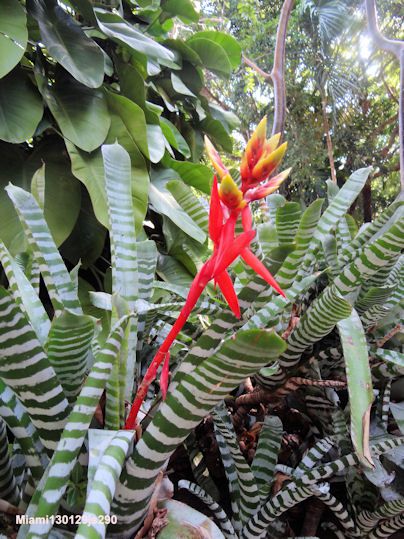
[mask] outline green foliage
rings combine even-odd
[[[400,486],[390,474],[392,468],[402,475],[403,402],[390,402],[404,376],[404,362],[396,324],[402,317],[404,227],[401,201],[392,204],[368,226],[359,228],[348,212],[366,186],[369,166],[344,177],[344,186],[328,185],[328,200],[317,199],[309,205],[288,201],[279,194],[268,197],[269,221],[260,225],[254,249],[285,289],[286,298],[274,294],[258,276],[251,275],[240,261],[231,269],[243,314],[238,321],[212,286],[199,301],[173,346],[168,394],[163,402],[157,381],[151,386],[141,411],[141,430],[123,430],[128,409],[144,372],[182,308],[192,276],[209,255],[206,196],[210,190],[212,171],[200,162],[202,134],[207,133],[222,149],[231,152],[231,132],[238,124],[232,113],[207,100],[206,79],[219,88],[241,61],[241,46],[229,33],[188,26],[200,17],[189,0],[110,2],[31,0],[24,3],[5,1],[0,24],[0,137],[1,187],[0,259],[3,271],[0,292],[0,418],[1,496],[30,517],[84,515],[80,526],[28,522],[19,528],[18,537],[132,538],[160,497],[165,470],[207,505],[221,530],[212,525],[212,534],[228,538],[285,537],[290,524],[299,533],[293,515],[301,510],[300,502],[316,497],[332,512],[335,535],[383,537],[402,526],[404,507]],[[206,518],[195,510],[191,516],[174,501],[165,503],[170,521],[161,536],[174,537],[192,521],[203,528]],[[318,5],[306,2],[310,17],[319,23],[323,41],[340,32],[332,10],[318,14]],[[223,6],[237,11],[240,33],[248,22],[263,23],[253,1]],[[274,21],[267,20],[258,38],[271,44]],[[176,465],[184,445],[192,463],[190,472]],[[211,447],[199,446],[202,431],[209,429]],[[294,430],[289,425],[297,413],[302,426]],[[267,17],[276,11],[268,3],[261,7]],[[230,499],[219,498],[226,481]],[[253,379],[254,390],[242,395]]]

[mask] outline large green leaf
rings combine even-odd
[[[107,228],[108,226],[108,212],[105,187],[104,174],[104,170],[102,158],[101,149],[97,149],[90,153],[82,151],[69,141],[65,140],[66,146],[70,157],[72,173],[85,185],[90,196],[94,212],[99,222]]]
[[[103,91],[89,88],[79,83],[69,76],[59,78],[54,86],[45,86],[42,91],[45,99],[65,138],[83,150],[90,152],[96,149],[105,141],[110,125],[110,118]]]
[[[107,94],[109,106],[112,112],[119,116],[133,140],[145,156],[149,159],[149,153],[146,122],[144,113],[141,107],[126,97],[108,91]]]
[[[149,194],[151,203],[156,211],[168,217],[180,228],[188,235],[200,243],[204,243],[206,239],[206,235],[201,228],[194,223],[194,222],[176,201],[172,194],[168,190],[165,185],[166,181],[160,174],[160,178],[155,178],[150,185],[150,190]]]
[[[369,363],[367,343],[364,331],[359,317],[354,309],[349,318],[337,322],[343,349],[347,376],[351,418],[351,435],[353,444],[361,462],[368,467],[373,465],[372,457],[369,448],[369,438],[370,416],[371,407],[373,400],[373,392],[371,374]]]
[[[85,34],[78,23],[58,5],[57,0],[27,0],[27,7],[32,16],[37,20],[41,34],[41,39],[51,56],[56,60],[79,82],[91,88],[97,88],[102,85],[104,74],[104,57],[102,51],[94,41]]]
[[[43,211],[54,241],[59,247],[72,232],[80,212],[81,190],[80,184],[70,172],[70,165],[65,148],[60,138],[48,136],[44,143],[37,145],[37,149],[31,155],[25,164],[25,175],[30,179],[34,173],[44,162],[45,198]]]
[[[202,164],[185,161],[178,161],[164,158],[164,164],[169,168],[174,169],[185,183],[207,194],[210,194],[211,182],[213,178],[213,174],[210,168]]]
[[[3,0],[1,6],[0,29],[0,78],[3,77],[15,67],[22,57],[25,51],[27,43],[28,35],[26,24],[26,17],[25,10],[17,0]]]
[[[221,121],[217,120],[212,117],[208,117],[201,122],[201,127],[204,132],[208,134],[215,144],[216,145],[220,145],[223,149],[225,151],[230,153],[232,150],[232,140]]]
[[[177,16],[185,21],[197,22],[199,19],[199,15],[195,9],[192,0],[163,0],[161,3],[161,7],[163,11],[163,14],[168,14],[172,17]]]
[[[3,164],[0,170],[0,238],[13,255],[25,251],[27,242],[22,227],[12,203],[6,193],[5,188],[10,181],[29,189],[30,179],[26,181],[23,173],[24,153],[19,146],[0,142],[0,159]]]
[[[38,93],[25,75],[18,68],[0,80],[0,139],[12,143],[21,143],[32,137],[43,114],[43,107],[42,102]]]
[[[120,17],[117,13],[112,13],[97,8],[96,15],[98,26],[103,33],[119,44],[136,52],[140,52],[163,63],[166,62],[170,63],[175,61],[176,55],[172,52],[141,32]]]
[[[224,48],[213,40],[205,37],[197,37],[197,35],[191,37],[186,43],[196,52],[201,59],[205,68],[213,72],[222,77],[227,78],[231,75],[232,65]]]
[[[188,42],[188,43],[196,38],[205,38],[210,40],[221,46],[225,51],[227,55],[233,69],[237,68],[240,65],[242,49],[238,41],[233,37],[229,34],[215,30],[208,30],[195,33],[192,37]]]
[[[189,147],[187,143],[182,135],[175,125],[165,118],[161,116],[160,123],[163,133],[170,145],[184,155],[184,157],[189,158],[191,154]]]

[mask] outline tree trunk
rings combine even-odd
[[[334,183],[337,183],[337,180],[335,166],[333,152],[333,147],[330,133],[330,129],[328,117],[327,112],[327,100],[324,91],[320,89],[322,110],[323,126],[324,132],[326,137],[327,151],[331,174],[331,178]]]

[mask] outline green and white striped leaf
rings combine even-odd
[[[305,313],[300,319],[297,325],[287,339],[287,350],[280,356],[279,361],[280,370],[278,374],[267,378],[259,374],[256,378],[259,384],[265,387],[272,387],[279,384],[285,380],[288,371],[298,363],[303,352],[311,345],[330,333],[339,321],[346,318],[350,315],[352,308],[348,301],[342,298],[336,290],[331,287],[327,287],[323,293],[313,302]]]
[[[0,417],[0,498],[9,501],[9,503],[16,505],[19,499],[19,491],[16,483],[10,458],[9,445],[6,426],[5,422]]]
[[[24,274],[19,265],[9,252],[3,242],[0,241],[0,259],[5,273],[7,277],[12,294],[15,302],[23,308],[27,315],[29,321],[34,330],[41,345],[43,346],[48,336],[51,325],[47,314],[39,298],[37,293],[28,279]]]
[[[190,187],[186,185],[183,181],[176,180],[172,180],[167,182],[166,186],[177,202],[195,223],[207,234],[208,232],[208,214],[207,203],[203,204],[204,200],[202,199],[198,199]]]
[[[74,407],[68,418],[66,426],[48,467],[43,483],[37,490],[28,510],[31,515],[38,517],[56,514],[62,498],[66,490],[69,477],[75,465],[78,455],[86,437],[88,428],[104,389],[112,368],[113,361],[117,357],[123,339],[125,327],[128,321],[128,317],[123,317],[113,328],[103,350],[98,355],[90,373],[82,389]],[[24,538],[29,539],[47,538],[53,523],[49,522],[45,524],[31,524]]]
[[[295,238],[299,225],[301,214],[300,204],[295,202],[288,202],[283,206],[278,208],[276,212],[276,227],[279,246],[292,244],[295,242]]]
[[[240,513],[241,522],[244,523],[255,511],[260,499],[257,485],[255,477],[241,452],[237,442],[237,437],[227,410],[223,404],[216,407],[212,414],[214,419],[215,425],[220,432],[230,452],[236,471],[240,495],[238,509]]]
[[[235,337],[225,340],[220,348],[215,354],[211,354],[198,366],[184,376],[162,404],[137,445],[121,477],[113,508],[119,520],[115,535],[133,532],[139,525],[145,513],[145,509],[152,493],[154,483],[159,472],[163,468],[166,461],[178,445],[183,442],[188,434],[224,397],[230,391],[248,376],[269,362],[274,361],[284,349],[284,343],[276,334],[263,330],[239,331]]]
[[[112,275],[112,292],[120,296],[127,304],[129,313],[135,309],[135,303],[139,296],[138,271],[134,211],[131,193],[131,163],[130,156],[120,144],[102,145],[110,228]],[[108,384],[107,397],[107,414],[109,427],[120,428],[120,418],[113,419],[113,413],[109,413],[112,403],[110,397],[114,400],[111,393],[118,393],[118,403],[122,406],[125,400],[131,400],[135,375],[136,352],[137,342],[137,325],[133,317],[129,322],[127,340],[121,350],[121,356],[119,360],[119,379],[115,378]],[[115,387],[118,380],[119,387]]]
[[[83,314],[74,285],[53,240],[48,227],[44,219],[43,213],[35,199],[31,194],[16,186],[10,184],[5,188],[16,209],[31,247],[40,264],[40,270],[46,285],[51,300],[56,311],[66,308],[78,314]]]
[[[365,184],[371,170],[371,167],[360,169],[353,173],[349,178],[344,185],[334,197],[326,210],[321,217],[314,232],[312,241],[308,250],[299,269],[299,276],[303,276],[315,260],[315,256],[324,240],[335,228],[340,219],[343,217],[362,189]]]
[[[223,534],[226,539],[235,539],[236,533],[231,523],[223,509],[199,486],[186,480],[180,480],[178,484],[178,489],[186,489],[200,499],[210,510],[213,514],[216,521]]]
[[[377,234],[383,233],[385,226],[389,227],[402,216],[404,207],[404,201],[396,201],[387,208],[376,220],[369,224],[362,230],[361,230],[344,250],[341,254],[341,265],[345,265],[353,260],[358,254],[372,239]]]
[[[293,282],[302,261],[305,255],[313,236],[314,231],[320,218],[321,211],[324,201],[323,199],[318,199],[311,204],[305,211],[302,216],[299,225],[294,241],[296,245],[296,249],[291,253],[288,256],[277,273],[276,278],[279,285],[284,289],[289,288]]]
[[[80,391],[85,375],[91,343],[94,335],[95,319],[87,315],[79,315],[65,309],[63,312],[53,319],[47,342],[45,346],[49,361],[55,372],[63,388],[64,392],[70,403],[74,401]]]
[[[266,416],[261,430],[257,447],[251,469],[255,477],[259,490],[261,500],[269,495],[274,478],[276,466],[281,445],[283,430],[282,422],[278,416]]]
[[[91,490],[87,496],[83,513],[82,521],[75,535],[75,539],[104,539],[106,536],[106,519],[101,518],[110,514],[110,506],[114,495],[117,482],[133,439],[134,431],[118,431],[110,441],[97,466],[97,470],[91,485]]]
[[[6,386],[2,380],[0,380],[0,416],[5,422],[17,441],[25,458],[25,464],[29,469],[35,481],[39,481],[48,462],[48,458],[45,452],[36,430],[28,414],[16,396],[10,388]]]
[[[25,407],[45,446],[50,451],[54,449],[64,427],[68,412],[68,403],[52,367],[24,314],[7,291],[0,288],[0,340],[2,347],[2,353],[0,357],[0,377],[15,393]]]

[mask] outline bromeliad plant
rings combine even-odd
[[[388,381],[403,375],[403,360],[398,351],[386,349],[382,337],[390,333],[402,301],[403,235],[402,203],[394,203],[378,220],[357,233],[345,214],[367,181],[368,168],[355,172],[341,190],[330,184],[328,209],[321,215],[322,201],[316,201],[302,213],[300,206],[275,195],[269,198],[271,221],[258,227],[258,250],[286,295],[275,294],[258,274],[248,275],[240,262],[234,267],[242,317],[208,298],[195,306],[175,343],[176,370],[165,400],[159,403],[158,391],[149,391],[145,405],[152,406],[149,417],[142,423],[143,435],[124,428],[126,396],[136,392],[136,373],[150,362],[181,314],[187,291],[175,281],[154,281],[157,253],[154,242],[135,240],[129,155],[117,144],[102,147],[108,198],[112,260],[112,294],[92,292],[87,300],[82,294],[76,268],[69,274],[55,246],[40,207],[31,194],[12,185],[7,189],[24,226],[37,266],[21,266],[2,244],[0,256],[10,286],[0,292],[0,337],[2,341],[0,415],[13,434],[15,455],[4,468],[1,498],[7,498],[30,517],[62,514],[84,514],[83,522],[77,530],[56,525],[60,537],[131,537],[141,527],[158,479],[177,447],[184,442],[195,457],[195,428],[213,410],[217,439],[230,487],[232,511],[226,516],[215,501],[208,467],[200,457],[193,481],[201,484],[226,537],[254,537],[265,532],[269,522],[279,529],[278,517],[299,502],[314,495],[336,514],[344,528],[354,535],[395,527],[404,506],[398,493],[393,503],[382,503],[377,510],[365,500],[371,485],[377,495],[383,467],[377,456],[382,453],[394,463],[400,462],[398,453],[391,453],[404,439],[387,431]],[[283,429],[290,430],[285,415],[282,426],[272,413],[271,402],[297,389],[303,403],[302,414],[311,418],[311,430],[292,459],[286,461],[279,450]],[[230,404],[238,435],[255,419],[249,408],[261,402],[269,404],[251,469],[240,449],[223,400]],[[350,437],[333,387],[341,387],[341,369],[348,385],[351,431]],[[29,520],[19,531],[19,538],[48,537],[53,520],[40,523]],[[343,506],[325,481],[343,471],[349,495],[347,505]],[[51,322],[38,296],[38,268],[42,275],[55,312]],[[256,391],[229,402],[230,393],[252,375],[256,381]],[[278,471],[290,478],[276,493],[269,488]],[[193,216],[203,209],[196,196],[183,204]],[[328,463],[319,462],[332,444],[339,453]],[[373,383],[380,395],[372,422]],[[206,330],[195,332],[200,314],[209,322]],[[389,405],[400,427],[400,405]],[[303,451],[313,443],[313,450],[299,463]],[[360,465],[367,477],[349,472]],[[3,427],[1,439],[4,447],[9,443]],[[287,344],[274,333],[274,328],[283,333]],[[218,188],[212,204],[221,203]],[[372,476],[372,461],[378,473]],[[105,405],[98,404],[105,393]]]
[[[206,150],[221,181],[219,186],[215,175],[211,192],[209,218],[209,236],[213,243],[213,255],[202,265],[191,286],[185,304],[171,330],[158,350],[139,387],[125,427],[131,429],[135,427],[137,415],[150,385],[155,378],[160,365],[164,361],[160,381],[160,386],[164,399],[167,393],[170,354],[169,350],[178,334],[183,327],[206,286],[212,280],[218,285],[229,306],[236,317],[240,319],[240,309],[232,281],[227,269],[239,256],[259,275],[283,297],[283,292],[267,269],[248,247],[256,235],[252,227],[252,217],[250,202],[264,198],[278,189],[280,184],[289,176],[290,168],[267,181],[271,174],[276,171],[286,151],[287,142],[279,146],[280,133],[266,140],[266,116],[259,124],[248,143],[241,164],[241,190],[235,183],[209,139],[205,138]],[[240,216],[244,232],[236,236],[234,231]]]

